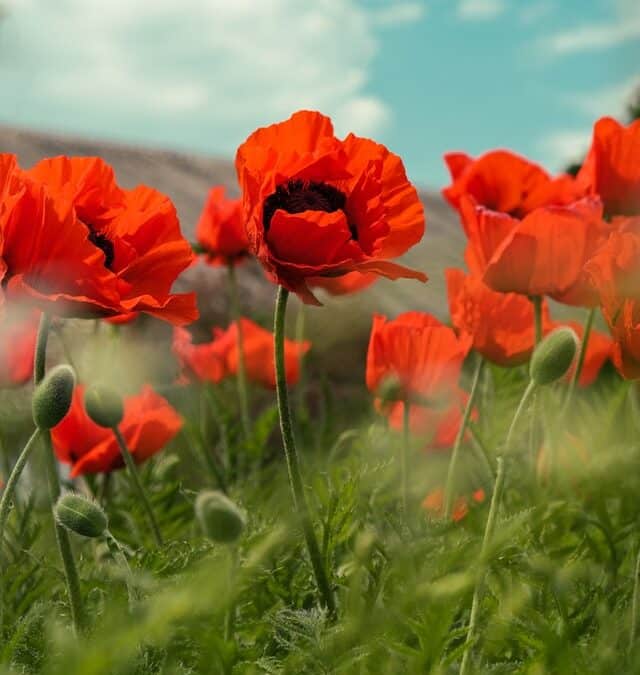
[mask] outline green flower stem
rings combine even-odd
[[[12,501],[16,485],[25,466],[33,448],[40,434],[40,429],[36,428],[28,440],[18,458],[12,470],[4,489],[0,503],[0,548],[4,539],[4,530],[9,511],[11,501]]]
[[[234,639],[236,615],[236,606],[234,594],[234,587],[236,583],[236,579],[239,562],[239,555],[237,546],[234,544],[229,552],[229,582],[230,596],[229,605],[226,609],[224,631],[224,639],[228,642]]]
[[[629,651],[633,649],[637,634],[638,619],[638,615],[640,612],[640,551],[637,557],[634,574],[634,580],[632,602],[632,612],[630,632]]]
[[[497,457],[497,473],[493,493],[481,548],[481,556],[482,566],[486,565],[486,557],[493,537],[504,485],[504,461],[502,457]],[[466,675],[469,671],[471,648],[475,640],[482,590],[484,583],[484,570],[482,570],[475,586],[472,601],[469,625],[459,672],[459,675]]]
[[[80,589],[79,578],[67,529],[57,522],[54,515],[54,523],[56,540],[63,566],[73,625],[77,634],[84,630],[86,622]],[[43,430],[41,434],[44,442],[44,453],[50,503],[52,514],[61,492],[59,475],[51,441],[51,436],[49,430]],[[38,385],[44,377],[46,368],[46,352],[51,320],[49,314],[43,313],[41,319],[37,339],[34,361],[34,384]]]
[[[542,296],[533,296],[531,300],[533,304],[534,312],[534,328],[535,342],[536,346],[541,340],[543,331],[542,320]]]
[[[592,330],[596,309],[592,307],[588,312],[584,325],[583,336],[580,345],[576,366],[569,387],[563,407],[563,413],[567,409],[570,403],[582,372],[586,355],[588,345]]]
[[[478,354],[478,360],[473,377],[470,394],[465,408],[460,426],[456,436],[449,463],[445,489],[445,500],[444,517],[448,520],[451,514],[454,498],[453,489],[456,470],[459,453],[470,418],[477,392],[484,361],[482,357]]]
[[[239,303],[237,277],[236,279],[235,266],[229,263],[228,270],[231,316],[237,327],[238,364],[237,379],[237,384],[240,406],[242,429],[245,440],[249,438],[251,426],[249,412],[249,397],[247,384],[243,334]]]
[[[521,399],[508,431],[506,442],[505,446],[507,450],[510,450],[513,437],[519,421],[531,397],[534,393],[536,389],[535,383],[531,380],[528,385]]]
[[[329,582],[313,527],[302,481],[293,431],[286,379],[284,351],[284,335],[286,308],[289,293],[284,287],[279,287],[276,303],[274,319],[274,341],[277,399],[283,445],[287,463],[290,484],[292,489],[294,505],[299,514],[307,548],[313,569],[322,604],[327,608],[331,615],[335,614],[335,601]]]
[[[162,547],[164,542],[150,503],[143,486],[140,477],[137,467],[122,435],[118,428],[114,426],[112,429],[118,443],[120,451],[129,474],[133,481],[140,500],[144,508],[156,543],[158,547]]]
[[[408,396],[403,400],[403,438],[401,452],[401,459],[400,463],[401,477],[402,503],[403,512],[406,518],[408,512],[408,499],[409,487],[408,468],[410,449],[410,417],[411,407]]]
[[[128,601],[130,612],[134,609],[135,605],[139,599],[132,571],[125,554],[120,543],[108,529],[105,534],[109,548],[114,558],[122,568],[125,574],[125,582],[127,589]]]
[[[205,399],[208,402],[209,408],[219,432],[224,461],[227,471],[232,470],[232,456],[231,445],[229,437],[229,430],[215,395],[209,383],[204,383],[203,388]],[[206,445],[207,438],[206,435],[203,435],[203,441]]]

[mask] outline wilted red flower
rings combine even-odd
[[[98,157],[60,157],[43,160],[26,173],[29,178],[44,186],[60,214],[74,214],[82,225],[76,227],[76,237],[89,241],[97,252],[107,275],[109,288],[115,288],[116,296],[111,305],[102,309],[104,315],[118,315],[138,311],[142,311],[176,324],[189,323],[198,317],[194,293],[171,295],[171,288],[178,275],[191,264],[194,257],[190,244],[182,236],[175,208],[167,196],[146,186],[139,186],[131,190],[123,190],[116,183],[112,168]]]
[[[489,361],[505,367],[519,365],[529,360],[535,344],[534,325],[534,310],[531,301],[524,296],[516,293],[500,293],[492,290],[479,278],[457,269],[447,269],[446,276],[451,320],[458,334],[469,334],[473,340],[473,348]],[[551,322],[547,305],[543,303],[543,327]]]
[[[543,168],[523,157],[507,150],[492,150],[475,159],[464,153],[457,152],[445,154],[444,158],[452,179],[452,184],[442,190],[443,195],[452,206],[462,214],[462,201],[471,198],[473,204],[517,218],[522,218],[537,208],[552,205],[564,205],[576,200],[585,191],[571,176],[564,174],[553,178]]]
[[[193,344],[190,333],[185,329],[177,328],[174,332],[173,349],[181,365],[186,372],[201,381],[219,382],[226,377],[237,373],[239,364],[238,333],[237,323],[233,322],[225,331],[219,328],[214,329],[212,342]],[[241,318],[245,373],[248,379],[269,388],[275,388],[276,384],[275,376],[274,343],[273,333],[261,327],[249,319]],[[307,341],[301,342],[285,339],[285,374],[288,385],[295,384],[299,379],[300,361],[312,344]]]
[[[0,387],[5,387],[23,384],[32,379],[35,349],[40,318],[40,313],[36,310],[25,310],[18,307],[4,307],[0,324]]]
[[[390,321],[380,315],[374,315],[367,356],[366,382],[370,392],[379,393],[379,388],[387,381],[396,381],[399,387],[399,399],[409,398],[438,403],[438,407],[445,407],[457,390],[457,385],[464,360],[471,346],[471,338],[466,335],[458,337],[452,329],[444,325],[431,315],[419,312],[407,312]]]
[[[244,225],[241,199],[231,199],[225,196],[225,186],[215,186],[209,191],[206,202],[196,227],[196,239],[204,251],[206,261],[212,265],[224,265],[235,264],[249,255],[249,243]]]
[[[42,309],[56,315],[79,315],[108,313],[119,301],[117,280],[103,264],[104,256],[88,239],[86,229],[78,220],[73,209],[58,209],[43,185],[29,178],[18,167],[15,155],[0,154],[0,273],[5,294],[24,302],[33,301]]]
[[[243,208],[250,248],[276,282],[299,295],[306,303],[319,304],[307,284],[309,277],[339,276],[353,271],[370,272],[394,279],[404,277],[427,280],[423,273],[407,269],[388,260],[405,252],[422,238],[424,231],[424,212],[415,188],[408,180],[401,160],[382,145],[351,134],[341,141],[335,137],[331,120],[317,112],[299,111],[286,121],[256,130],[239,148],[236,157],[236,166],[243,197]]]
[[[318,277],[310,278],[306,281],[309,287],[322,289],[331,295],[337,296],[355,293],[372,285],[379,278],[377,274],[369,273],[351,272],[344,275],[336,277]]]
[[[52,431],[52,440],[55,452],[60,461],[71,465],[71,476],[75,477],[82,474],[110,472],[123,466],[120,450],[112,430],[96,425],[88,416],[84,408],[84,386],[78,385],[74,391],[71,408],[66,416]],[[124,398],[124,416],[119,429],[135,461],[141,463],[159,451],[178,433],[182,426],[182,419],[163,397],[158,394],[149,386],[145,385],[139,394]]]
[[[485,491],[481,487],[468,496],[458,496],[454,502],[451,517],[453,521],[457,522],[461,520],[468,514],[470,503],[482,503],[485,499]],[[429,493],[422,503],[423,508],[434,515],[440,517],[444,515],[444,488],[438,488]]]
[[[640,120],[635,120],[625,127],[610,117],[603,117],[594,124],[591,148],[578,175],[578,181],[585,185],[591,193],[599,196],[603,200],[605,217],[620,215],[632,216],[640,213],[640,163],[638,159],[640,152]]]
[[[505,293],[514,292],[529,296],[549,296],[563,303],[578,306],[594,306],[598,304],[598,295],[585,271],[585,265],[597,249],[605,240],[611,228],[602,218],[602,205],[597,199],[586,198],[568,206],[543,207],[535,210],[520,220],[505,214],[478,207],[466,209],[464,219],[469,244],[466,254],[466,260],[472,273],[481,277],[493,290]]]

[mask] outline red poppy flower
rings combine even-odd
[[[194,345],[191,336],[187,330],[178,328],[174,332],[173,349],[181,365],[185,371],[200,381],[218,382],[226,377],[237,373],[239,364],[238,335],[237,323],[233,322],[226,330],[216,328],[213,332],[213,341]],[[276,389],[273,334],[246,318],[241,318],[245,372],[248,379],[269,388]],[[292,385],[298,382],[300,361],[312,344],[307,341],[299,342],[285,338],[285,375],[288,384]]]
[[[596,194],[603,200],[605,216],[625,215],[630,216],[640,214],[640,163],[638,159],[640,152],[640,120],[635,120],[625,127],[610,117],[604,117],[597,121],[594,127],[591,147],[584,163],[578,175],[578,180],[586,186],[592,194]]]
[[[84,387],[80,384],[74,391],[71,408],[66,416],[52,431],[52,439],[55,452],[60,461],[71,465],[71,476],[75,477],[82,474],[110,472],[123,466],[119,448],[112,431],[97,425],[88,417],[83,405]],[[158,394],[149,386],[145,385],[139,394],[124,398],[124,418],[118,427],[135,461],[141,463],[162,449],[181,430],[182,420],[178,414],[163,397]]]
[[[307,284],[308,277],[339,276],[353,271],[370,272],[394,279],[404,277],[427,281],[424,274],[398,265],[388,260],[405,252],[422,238],[424,231],[424,212],[416,190],[408,180],[401,160],[382,145],[351,134],[341,141],[335,137],[331,120],[317,112],[300,111],[287,120],[255,131],[237,150],[236,166],[243,197],[243,208],[250,248],[276,282],[296,293],[307,303],[319,304]]]
[[[600,294],[600,299],[606,313],[613,317],[625,299],[640,300],[640,217],[626,218],[620,217],[612,219],[612,226],[614,230],[609,236],[607,240],[591,258],[586,266],[587,273]]]
[[[244,360],[246,374],[248,379],[270,389],[275,389],[276,385],[274,353],[274,334],[248,319],[241,318]],[[298,383],[300,373],[300,361],[312,345],[309,341],[297,341],[285,339],[285,374],[287,383],[291,385]],[[234,321],[226,331],[226,336],[230,343],[230,348],[227,355],[227,362],[230,372],[237,373],[239,352],[238,347],[238,330],[237,325]]]
[[[468,514],[470,503],[482,503],[485,499],[485,491],[481,488],[476,490],[469,496],[458,496],[454,502],[451,517],[453,521],[457,522],[461,520]],[[438,488],[427,495],[422,504],[424,509],[436,516],[442,517],[444,513],[444,488]]]
[[[59,214],[73,212],[84,227],[80,227],[78,237],[87,237],[98,253],[107,274],[110,286],[116,288],[116,297],[112,305],[105,309],[104,315],[116,315],[142,311],[176,324],[189,323],[198,317],[194,293],[171,295],[171,288],[177,277],[195,259],[190,245],[182,236],[175,208],[168,197],[146,186],[139,186],[131,190],[123,190],[116,184],[112,168],[99,158],[57,157],[41,161],[25,174],[45,187],[47,192],[53,198]]]
[[[552,205],[565,205],[575,200],[584,194],[584,188],[570,176],[565,174],[552,178],[542,167],[508,150],[492,150],[475,159],[463,153],[447,153],[444,157],[452,179],[452,184],[442,190],[443,196],[452,206],[462,214],[462,201],[466,198],[471,198],[474,204],[517,218],[522,218],[537,208]]]
[[[465,258],[472,273],[478,276],[493,290],[505,293],[513,292],[531,296],[549,296],[563,303],[578,306],[594,306],[598,304],[598,295],[585,271],[585,265],[610,232],[611,226],[602,220],[602,204],[596,199],[586,198],[568,206],[543,207],[535,210],[521,220],[481,207],[466,206],[464,220],[469,243]]]
[[[604,307],[603,312],[612,333],[613,343],[611,359],[619,373],[626,379],[640,379],[640,301],[628,299],[623,301],[614,314],[609,314]]]
[[[319,288],[334,296],[338,296],[355,293],[372,285],[378,279],[378,275],[371,273],[350,272],[342,276],[336,277],[315,277],[307,280],[308,287]]]
[[[457,269],[447,269],[446,274],[450,313],[453,325],[459,335],[468,334],[473,338],[473,348],[489,361],[505,367],[518,365],[528,361],[535,345],[533,305],[529,299],[517,293],[500,293],[492,290],[479,278]],[[543,303],[543,326],[550,323],[548,307]]]
[[[409,426],[411,433],[424,437],[425,451],[429,452],[433,451],[448,450],[453,446],[462,422],[463,412],[468,400],[468,394],[456,386],[444,400],[410,404],[409,417]],[[386,405],[377,404],[378,409],[387,414],[390,427],[398,431],[403,430],[404,402],[399,401]],[[472,418],[477,419],[477,411],[473,410]]]
[[[225,186],[216,186],[209,191],[207,199],[196,228],[196,239],[204,251],[206,261],[213,266],[235,264],[249,255],[249,244],[244,224],[241,199],[232,199],[225,197]]]
[[[199,381],[218,383],[230,374],[227,363],[227,355],[232,345],[230,341],[220,329],[213,329],[213,341],[198,344],[194,344],[191,334],[187,329],[177,326],[174,330],[172,347],[183,372],[188,378],[192,377]]]
[[[456,391],[463,362],[471,346],[471,338],[466,335],[458,337],[452,329],[444,325],[431,315],[418,312],[406,312],[390,322],[382,315],[374,315],[367,356],[366,383],[370,391],[377,393],[381,385],[388,380],[396,381],[400,389],[398,399],[418,398],[422,401],[438,402],[438,407],[444,408]]]
[[[40,313],[36,310],[22,310],[17,307],[4,307],[0,327],[0,387],[14,386],[24,384],[32,378],[35,349],[40,318]]]
[[[58,209],[43,186],[25,175],[18,167],[15,156],[0,153],[0,274],[6,294],[23,302],[33,301],[42,309],[56,315],[80,315],[105,313],[118,303],[117,279],[104,266],[102,252],[88,240],[86,228],[80,223],[72,209]]]

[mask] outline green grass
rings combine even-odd
[[[233,433],[232,451],[243,458],[243,476],[229,476],[229,495],[246,511],[249,524],[238,546],[239,567],[233,569],[233,550],[203,539],[194,520],[193,506],[198,490],[218,486],[201,453],[219,451],[215,430],[210,424],[205,439],[201,437],[196,396],[177,389],[167,393],[192,429],[191,443],[184,434],[141,469],[167,545],[157,550],[125,472],[113,473],[104,500],[113,534],[123,545],[136,582],[130,599],[125,575],[105,540],[73,539],[84,599],[90,618],[90,632],[76,640],[71,630],[63,579],[43,490],[38,448],[9,520],[2,575],[6,594],[0,651],[3,672],[72,675],[202,673],[458,673],[475,583],[483,578],[477,639],[472,652],[472,673],[640,673],[640,647],[629,648],[635,561],[640,545],[640,427],[635,391],[608,369],[593,388],[579,392],[569,414],[558,420],[565,387],[560,384],[540,393],[538,425],[526,415],[511,449],[502,448],[511,418],[527,382],[525,369],[486,368],[473,429],[487,455],[470,438],[464,444],[458,482],[461,493],[483,486],[488,497],[457,524],[428,516],[420,505],[426,494],[445,480],[448,454],[425,454],[419,446],[411,451],[411,508],[405,518],[400,506],[398,463],[400,437],[375,416],[363,384],[333,392],[330,385],[310,376],[304,401],[294,395],[302,467],[322,552],[336,590],[338,616],[330,617],[319,609],[313,576],[291,500],[271,393],[254,392],[254,433],[246,447],[240,442],[233,382],[225,383],[219,399]],[[506,452],[506,485],[495,534],[485,559],[480,553],[493,482],[495,457]],[[18,405],[2,418],[7,444],[13,457],[29,430]],[[536,452],[543,443],[552,450],[552,469],[537,471]],[[230,607],[235,607],[234,633],[225,640],[225,617]],[[89,481],[99,492],[101,479]]]

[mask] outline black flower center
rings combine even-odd
[[[296,179],[277,186],[275,191],[265,199],[263,207],[263,223],[266,233],[270,226],[272,218],[276,210],[280,209],[292,214],[299,213],[309,210],[322,211],[330,213],[340,210],[344,211],[346,204],[346,195],[337,188],[329,184],[315,181],[305,181]],[[357,241],[357,229],[351,223],[349,226],[353,239]]]
[[[105,235],[98,232],[91,228],[89,228],[90,232],[88,238],[95,246],[102,250],[105,256],[104,266],[111,271],[114,258],[114,248],[113,244]]]

